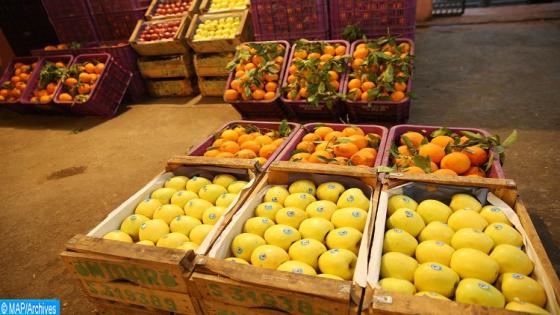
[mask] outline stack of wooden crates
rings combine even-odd
[[[232,61],[235,53],[235,47],[242,42],[250,40],[253,35],[252,28],[252,24],[248,8],[243,10],[239,9],[223,10],[210,10],[212,0],[202,0],[200,7],[200,14],[194,16],[190,27],[187,33],[188,43],[195,52],[194,61],[194,65],[197,77],[201,95],[206,96],[222,96],[227,83],[229,72],[226,67],[229,62]],[[233,39],[221,39],[198,41],[193,41],[193,37],[199,24],[207,19],[213,19],[226,18],[230,16],[238,16],[242,19],[240,33]]]
[[[199,12],[200,0],[192,0],[190,9],[183,14],[179,15],[154,16],[152,13],[158,4],[167,2],[171,0],[153,0],[145,15],[145,20],[139,20],[137,25],[130,39],[130,43],[140,56],[138,59],[138,67],[142,76],[146,81],[149,93],[152,97],[185,96],[192,96],[198,93],[193,61],[193,53],[186,41],[186,34],[194,15]],[[166,40],[143,42],[137,41],[140,35],[145,26],[150,24],[173,20],[180,21],[180,26],[174,38]]]

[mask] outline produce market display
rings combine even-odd
[[[183,0],[178,0],[176,1],[157,1],[157,4],[155,6],[155,11],[153,15],[155,17],[165,17],[184,14],[188,12],[191,5],[193,1]]]
[[[241,21],[239,15],[234,17],[229,17],[217,19],[209,19],[199,24],[196,30],[192,41],[205,40],[219,39],[226,38],[234,38],[240,29],[240,25]]]
[[[53,62],[49,61],[46,61],[41,68],[39,78],[32,92],[32,96],[30,100],[33,103],[39,103],[44,104],[48,103],[52,101],[55,93],[63,77],[67,74],[68,66],[63,60],[58,60]]]
[[[174,21],[154,23],[146,26],[140,34],[139,39],[140,42],[149,41],[156,41],[161,40],[172,39],[176,34],[179,28],[180,23],[179,19]]]
[[[64,75],[64,79],[62,87],[58,95],[58,101],[63,102],[74,102],[83,103],[87,101],[90,95],[95,88],[98,80],[105,68],[105,63],[95,59],[91,59],[80,63],[75,63],[68,69]]]
[[[248,4],[250,4],[250,0],[205,0],[209,2],[208,13],[225,12],[223,11],[241,10],[246,9]]]

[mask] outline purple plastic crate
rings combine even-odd
[[[44,48],[36,49],[32,50],[31,53],[32,56],[39,56],[43,57],[44,56],[65,55],[69,55],[76,56],[83,53],[85,48],[94,47],[98,46],[98,42],[89,42],[85,43],[80,43],[80,48],[72,48],[57,50],[45,50]]]
[[[8,64],[0,78],[0,84],[6,81],[9,81],[14,74],[15,71],[14,68],[15,63],[22,62],[22,63],[31,65],[31,64],[39,62],[39,57],[16,57]],[[29,106],[21,104],[21,98],[30,88],[29,83],[26,87],[22,92],[20,98],[15,102],[10,102],[6,101],[0,102],[0,105],[5,108],[21,113],[28,113],[33,111]],[[35,66],[35,68],[31,71],[27,83],[28,82],[35,76],[38,75],[39,67]]]
[[[132,77],[132,73],[126,70],[116,63],[108,53],[102,53],[98,54],[85,54],[77,56],[71,65],[82,63],[88,60],[96,60],[105,63],[105,68],[93,86],[88,99],[86,102],[80,103],[74,101],[68,102],[58,100],[60,93],[64,93],[64,85],[59,86],[55,95],[55,103],[75,114],[84,115],[96,115],[109,117],[115,114],[123,98]]]
[[[78,16],[50,18],[51,23],[56,33],[58,38],[61,43],[82,42],[99,42],[95,26],[90,15],[85,15],[83,16]]]
[[[96,14],[92,16],[94,24],[96,28],[98,37],[100,41],[128,40],[130,36],[133,32],[139,19],[143,19],[145,11],[145,8],[135,10],[109,13]]]
[[[258,41],[281,39],[291,41],[303,38],[310,40],[329,39],[329,26],[327,0],[251,0],[251,9],[255,38]]]
[[[348,25],[357,25],[364,33],[369,38],[375,38],[386,35],[389,30],[392,36],[398,35],[407,38],[414,39],[416,20],[416,0],[378,0],[374,1],[368,0],[330,0],[329,7],[331,38],[335,39],[342,38],[344,28]]]
[[[292,111],[299,121],[315,121],[319,119],[322,120],[334,120],[339,121],[339,119],[345,116],[344,108],[342,102],[338,101],[334,102],[331,108],[328,108],[325,103],[320,103],[316,105],[309,104],[306,100],[290,100],[285,97],[285,93],[281,97],[282,102]],[[342,44],[346,46],[346,54],[349,54],[350,45],[347,41],[341,40],[328,40],[322,42],[337,44]],[[291,49],[289,60],[285,69],[289,69],[292,63],[297,44],[294,44]],[[347,72],[345,71],[340,74],[340,84],[338,92],[343,92],[343,82],[346,80]],[[288,85],[287,80],[289,76],[287,72],[282,82],[282,88]]]
[[[132,77],[130,84],[126,93],[127,97],[127,101],[128,100],[132,102],[137,102],[141,100],[146,96],[147,92],[146,86],[144,80],[141,75],[142,74],[138,71],[134,71]]]
[[[345,127],[353,126],[361,128],[366,134],[370,133],[374,133],[382,137],[381,138],[377,151],[377,155],[375,160],[374,167],[381,165],[383,156],[383,152],[387,139],[389,133],[387,128],[379,125],[351,125],[345,124],[323,123],[315,122],[303,125],[301,129],[297,132],[291,141],[286,146],[279,156],[278,160],[283,161],[289,161],[293,152],[306,134],[313,132],[316,127],[323,126],[329,127],[336,131],[342,131]]]
[[[146,11],[152,0],[89,0],[89,4],[91,12],[91,14],[109,14],[119,12],[129,11],[140,10]]]
[[[346,100],[345,103],[346,109],[349,114],[351,121],[356,122],[364,121],[405,122],[409,116],[411,101],[411,97],[407,97],[399,102],[387,101],[373,101],[368,103],[367,101],[356,101]],[[398,44],[405,42],[409,43],[410,47],[410,55],[414,56],[414,42],[405,38],[400,38],[396,40]],[[348,83],[350,79],[350,74],[345,79],[343,87],[343,94],[348,94]],[[352,55],[359,44],[364,42],[363,40],[359,40],[352,43],[351,50],[350,49]],[[410,93],[412,86],[412,71],[407,83],[406,93]]]
[[[54,105],[53,99],[47,103],[42,103],[32,102],[31,99],[34,95],[34,92],[39,82],[40,77],[40,73],[43,67],[46,63],[48,61],[55,63],[60,61],[64,62],[67,67],[72,63],[73,57],[72,55],[59,55],[55,56],[50,56],[42,58],[38,63],[37,66],[39,70],[32,76],[28,82],[28,88],[23,94],[21,98],[21,103],[26,105],[33,109],[37,112],[42,113],[61,113],[64,111],[59,107]],[[62,79],[57,82],[55,93],[53,93],[53,98],[57,90],[62,83]]]
[[[59,18],[81,17],[89,14],[88,0],[41,0],[46,11],[48,15],[51,20]],[[119,2],[120,0],[114,1]]]
[[[229,128],[233,127],[237,125],[253,125],[259,128],[267,129],[278,130],[281,123],[279,122],[251,121],[247,120],[242,120],[238,121],[232,121],[225,124],[217,130],[214,134],[221,134],[221,132]],[[287,144],[290,143],[293,138],[301,127],[301,125],[293,122],[287,122],[292,130],[288,137],[278,149],[274,153],[262,167],[263,170],[267,168],[277,158]],[[210,147],[215,140],[213,134],[206,139],[206,140],[196,147],[189,151],[188,156],[203,156],[209,146]]]
[[[382,163],[383,166],[392,166],[390,150],[393,144],[398,145],[397,140],[400,139],[401,135],[408,131],[413,131],[418,132],[426,136],[427,135],[436,130],[442,128],[441,126],[408,125],[396,125],[391,128],[385,145]],[[499,155],[497,153],[494,157],[494,161],[490,169],[487,173],[487,177],[492,178],[505,178],[505,176],[499,159]],[[484,136],[488,136],[492,135],[488,131],[480,129],[472,128],[446,127],[450,130],[460,135],[460,131],[468,131],[481,134]]]
[[[280,100],[281,93],[280,90],[280,86],[285,74],[287,60],[290,48],[290,44],[286,41],[266,41],[262,42],[248,42],[243,44],[260,43],[279,43],[285,46],[284,62],[283,62],[279,76],[278,84],[279,86],[275,98],[271,100],[253,101],[248,100],[248,101],[241,100],[230,102],[224,99],[225,102],[230,104],[242,115],[243,119],[253,119],[260,120],[289,118],[291,113]],[[230,72],[226,87],[227,90],[231,86],[231,82],[235,77],[235,69]]]

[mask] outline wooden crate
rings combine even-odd
[[[101,315],[127,315],[131,314],[146,315],[171,315],[172,313],[167,311],[159,310],[151,308],[117,302],[108,300],[93,298],[89,298],[89,301],[95,305],[95,310],[94,308],[93,313]]]
[[[230,74],[226,67],[229,62],[233,60],[234,56],[234,52],[227,52],[229,53],[213,54],[196,54],[194,57],[194,65],[197,76],[201,77],[210,76],[217,76],[226,77]]]
[[[192,83],[193,79],[186,78],[181,79],[155,79],[147,81],[147,86],[149,94],[154,97],[184,96],[192,96],[198,93],[198,87]]]
[[[253,216],[255,207],[260,203],[268,185],[285,185],[297,179],[310,179],[317,183],[325,182],[331,180],[340,182],[345,185],[362,189],[371,200],[373,205],[380,190],[376,188],[376,175],[364,168],[331,169],[326,165],[306,164],[280,161],[273,163],[269,171],[264,175],[243,207],[235,215],[213,246],[208,255],[197,259],[194,272],[189,280],[194,283],[190,288],[199,301],[204,314],[286,314],[355,314],[363,292],[362,288],[366,286],[365,277],[368,254],[373,225],[373,207],[371,205],[361,243],[353,281],[342,281],[271,270],[222,260],[229,256],[230,244],[233,238],[240,233],[246,220]]]
[[[138,58],[138,68],[144,78],[152,79],[163,78],[176,78],[183,77],[188,78],[194,76],[194,67],[191,53],[182,55],[149,57],[142,57]]]
[[[513,223],[524,237],[526,250],[527,253],[534,263],[533,277],[543,285],[547,294],[547,308],[554,314],[560,313],[558,302],[560,298],[560,281],[549,259],[530,218],[529,214],[520,197],[514,181],[507,179],[465,178],[460,182],[453,177],[436,177],[425,174],[401,174],[397,176],[389,175],[380,195],[376,216],[375,231],[368,271],[368,287],[365,294],[363,306],[363,313],[374,314],[498,314],[520,314],[508,310],[434,299],[427,297],[420,297],[383,291],[378,285],[379,273],[379,264],[385,225],[387,202],[390,195],[399,192],[392,189],[399,185],[418,182],[427,183],[426,190],[435,192],[439,187],[486,188],[495,196],[489,195],[488,202],[504,208],[509,207],[515,213]]]
[[[204,14],[209,13],[213,14],[218,13],[224,13],[229,12],[242,11],[247,9],[250,8],[250,1],[248,0],[246,2],[246,6],[243,8],[227,9],[215,10],[209,11],[211,3],[214,0],[202,0],[199,11]]]
[[[158,20],[150,21],[139,20],[129,40],[129,42],[135,51],[141,56],[150,56],[169,55],[184,54],[188,52],[188,46],[185,39],[186,32],[191,22],[192,17],[186,15],[179,19]],[[140,33],[144,28],[145,25],[160,23],[173,20],[180,20],[181,22],[178,30],[173,39],[147,42],[139,42],[138,40]]]
[[[201,95],[206,96],[222,96],[226,88],[227,84],[227,77],[198,77],[198,84],[200,91]]]
[[[156,5],[159,3],[172,2],[176,2],[173,0],[152,0],[145,14],[145,19],[149,21],[150,20],[161,20],[166,19],[181,18],[187,15],[192,17],[195,14],[199,13],[199,8],[201,4],[201,0],[192,0],[191,5],[188,11],[182,14],[175,15],[159,16],[154,16],[155,11],[156,9]]]
[[[230,52],[235,51],[235,48],[240,44],[244,42],[251,41],[253,37],[252,32],[252,23],[247,9],[242,11],[237,11],[233,12],[216,14],[194,15],[189,27],[186,35],[189,46],[197,53],[211,53]],[[200,40],[193,40],[194,35],[199,24],[207,20],[214,20],[228,17],[240,17],[241,21],[240,25],[240,29],[234,38],[224,39]]]
[[[67,242],[61,257],[71,275],[79,281],[88,297],[114,301],[121,303],[138,305],[149,310],[153,309],[184,314],[199,314],[197,303],[193,301],[188,289],[188,275],[192,273],[196,256],[206,254],[223,229],[250,194],[260,176],[258,167],[251,160],[192,157],[177,156],[168,161],[166,171],[162,173],[113,211],[97,226],[86,235],[77,235]],[[249,182],[220,219],[196,251],[186,251],[134,244],[102,239],[107,232],[118,229],[122,221],[132,213],[138,203],[148,197],[153,190],[163,186],[166,180],[175,175],[194,176],[211,176],[224,173],[230,174]]]

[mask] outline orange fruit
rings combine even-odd
[[[368,101],[369,101],[369,96],[368,92],[362,92],[360,96],[360,100],[365,102]],[[361,89],[355,89],[357,90],[361,92]]]
[[[95,66],[91,63],[87,63],[84,67],[85,71],[90,74],[95,72]]]
[[[353,57],[356,58],[365,59],[368,54],[369,54],[369,50],[367,48],[359,47],[361,48],[356,48],[356,49],[353,54]]]
[[[433,138],[433,139],[429,142],[435,144],[443,148],[445,148],[448,144],[452,144],[454,143],[454,139],[452,137],[443,135],[441,135]]]
[[[274,144],[264,144],[259,151],[259,156],[268,159],[273,155],[277,148]]]
[[[11,82],[15,84],[21,81],[21,78],[18,76],[12,76],[11,78]]]
[[[266,135],[259,135],[261,136],[257,136],[254,140],[262,146],[263,145],[272,144],[273,140],[272,138]]]
[[[215,147],[220,147],[226,140],[219,138],[221,139],[217,139],[213,142],[212,146]]]
[[[322,127],[317,127],[314,132],[317,135],[321,137],[321,139],[325,140],[325,138],[329,133],[333,132],[333,129],[329,127],[325,126],[320,126]]]
[[[312,52],[314,53],[310,53],[307,57],[307,59],[319,59],[321,56],[321,54],[316,52]]]
[[[330,152],[322,150],[323,151],[316,151],[310,155],[309,159],[308,157],[309,162],[314,163],[326,164],[328,159],[332,159],[334,157],[333,156]]]
[[[292,75],[288,76],[287,82],[290,83],[292,83],[296,81],[296,79],[295,75]]]
[[[307,162],[309,157],[311,156],[311,154],[306,152],[300,152],[295,154],[290,157],[290,161],[297,162]]]
[[[234,154],[230,152],[221,152],[214,157],[219,158],[233,158],[234,156]]]
[[[350,142],[354,144],[359,148],[357,149],[362,149],[368,146],[368,141],[366,137],[362,135],[356,134],[352,135],[348,138],[352,141]]]
[[[237,79],[235,79],[231,81],[231,88],[237,91],[241,88],[241,81]]]
[[[274,140],[272,144],[278,147],[279,147],[284,143],[285,139],[286,138],[279,138],[275,140]]]
[[[257,157],[252,160],[258,161],[258,162],[261,166],[265,164],[267,161],[267,159],[263,157]]]
[[[307,141],[303,141],[299,143],[298,143],[296,147],[297,150],[301,150],[309,153],[313,153],[315,150],[315,145],[313,142]]]
[[[391,100],[395,102],[398,102],[404,99],[405,98],[405,94],[403,92],[399,91],[394,91],[396,92],[391,93]]]
[[[322,141],[322,142],[316,145],[315,152],[320,151],[332,151],[333,145],[333,143],[326,141]]]
[[[363,92],[367,92],[368,90],[373,89],[376,87],[375,83],[367,81],[362,83],[361,89]]]
[[[236,142],[228,140],[223,142],[219,149],[222,152],[229,152],[233,154],[234,154],[240,150],[240,146]]]
[[[250,141],[254,139],[254,136],[247,134],[241,134],[243,135],[239,135],[237,142],[237,143],[241,145],[242,144],[245,142]]]
[[[487,152],[483,149],[477,146],[469,146],[463,150],[463,153],[468,156],[470,160],[472,165],[477,166],[484,164],[487,160],[488,156]]]
[[[344,137],[344,134],[342,132],[338,131],[333,131],[331,132],[325,136],[324,140],[329,141],[335,141],[339,138]]]
[[[256,158],[256,154],[254,151],[246,149],[243,149],[234,154],[234,157],[244,159],[251,159]]]
[[[277,83],[273,82],[267,82],[265,86],[265,90],[268,92],[276,92],[278,86]]]
[[[219,153],[220,155],[220,151],[215,149],[211,150],[209,150],[204,153],[204,156],[207,157],[216,157]]]
[[[324,54],[328,54],[332,56],[334,56],[336,53],[336,49],[332,45],[328,45],[324,47],[323,52]]]
[[[339,80],[339,76],[337,72],[335,71],[330,70],[329,72],[328,70],[329,81],[337,81]]]
[[[405,133],[401,136],[400,144],[405,145],[406,144],[403,139],[403,137],[407,137],[413,145],[415,147],[419,147],[423,140],[424,140],[424,136],[421,134],[417,132],[411,131],[409,131]]]
[[[264,77],[265,77],[265,80],[270,82],[273,81],[277,81],[279,80],[279,76],[278,74],[266,73]]]
[[[321,139],[322,138],[318,135],[314,133],[309,133],[303,136],[302,141],[309,141],[313,142],[316,141],[320,141]]]
[[[83,72],[79,74],[79,82],[85,83],[89,83],[92,82],[92,78],[89,76],[91,75],[85,72]]]
[[[394,89],[397,91],[399,91],[404,92],[405,91],[407,86],[406,83],[402,82],[395,82],[394,85]]]
[[[75,85],[79,82],[75,79],[76,78],[70,77],[65,80],[65,85],[69,86],[70,87],[76,86]]]
[[[237,141],[239,137],[239,134],[235,131],[230,129],[226,129],[221,133],[220,138],[225,139],[223,140]]]
[[[51,97],[47,95],[43,96],[42,95],[39,99],[39,102],[43,104],[49,103],[51,101]]]
[[[276,63],[281,65],[283,63],[284,59],[284,57],[282,56],[278,56],[274,59]]]
[[[362,65],[364,61],[363,59],[357,58],[353,60],[351,66],[353,70],[359,70]]]
[[[411,152],[409,151],[407,146],[406,145],[402,145],[398,147],[397,150],[399,154],[407,156],[412,156]]]
[[[57,85],[54,83],[49,83],[46,87],[46,89],[49,94],[53,94],[55,92]]]
[[[266,92],[260,89],[258,89],[252,92],[252,96],[254,100],[263,100],[266,93]]]
[[[322,56],[321,54],[320,61],[325,62],[327,62],[333,58],[333,56],[328,54],[323,54]]]
[[[361,80],[357,79],[353,79],[348,82],[348,88],[350,89],[361,88],[362,84]]]
[[[291,74],[295,74],[297,71],[297,66],[293,64],[289,67],[289,73]]]
[[[425,174],[425,171],[422,169],[418,167],[414,166],[410,166],[403,172],[406,173],[410,173],[421,174]]]
[[[445,152],[443,148],[435,144],[429,143],[428,143],[421,146],[418,152],[420,156],[429,157],[430,157],[431,161],[437,163],[439,163],[444,156],[445,156]]]
[[[276,96],[276,92],[266,92],[264,96],[264,100],[268,100],[266,101],[273,100]]]
[[[361,165],[371,167],[373,167],[377,156],[377,152],[375,149],[371,148],[365,148],[360,150],[356,153],[350,158],[352,165]]]
[[[239,136],[244,135],[248,132],[246,130],[245,128],[241,126],[238,126],[233,129]]]
[[[62,101],[72,101],[73,99],[71,95],[67,93],[61,93],[59,96],[59,100]]]
[[[431,168],[431,172],[434,172],[439,169],[437,164],[433,162],[429,162],[432,164],[430,164]]]
[[[339,157],[343,157],[350,158],[356,153],[359,151],[359,148],[354,144],[350,142],[346,143],[344,143],[338,144],[334,146],[334,152],[335,156]]]
[[[105,67],[105,64],[103,63],[99,63],[95,66],[95,70],[94,72],[99,75],[100,74],[102,73]]]
[[[461,174],[465,172],[470,168],[471,164],[469,157],[465,154],[461,152],[453,152],[444,156],[440,163],[441,168],[444,168],[452,170],[458,174]]]
[[[88,94],[90,93],[91,89],[90,85],[86,83],[82,84],[78,87],[78,93],[83,95]]]
[[[395,158],[395,165],[399,167],[404,167],[411,166],[413,165],[412,160],[410,156],[400,156],[402,157]]]
[[[342,133],[345,134],[343,135],[348,137],[354,135],[359,135],[364,136],[365,134],[363,130],[361,128],[353,126],[343,128]]]
[[[302,98],[307,98],[308,96],[309,95],[306,87],[302,87],[299,91],[299,96]]]
[[[302,59],[306,59],[308,55],[306,51],[304,50],[297,50],[299,51],[295,51],[294,56],[294,58]]]
[[[335,50],[336,55],[341,56],[345,54],[346,52],[346,46],[342,45],[340,45],[336,47]]]
[[[441,168],[433,172],[432,174],[440,176],[457,176],[457,172],[456,174],[453,170]]]
[[[251,63],[248,63],[244,65],[244,71],[248,71],[252,69],[255,69],[256,68],[255,64]]]
[[[251,140],[249,140],[242,143],[241,142],[240,148],[243,150],[249,150],[253,151],[256,155],[258,153],[261,147],[261,145],[255,141]]]
[[[332,80],[334,81],[329,81],[329,83],[333,88],[333,89],[338,91],[339,87],[340,87],[340,83],[338,81]]]
[[[258,55],[254,55],[251,60],[253,64],[258,66],[259,65],[262,63],[263,59],[263,57]]]
[[[466,172],[461,175],[466,176],[473,176],[482,177],[486,177],[486,175],[485,171],[480,168],[476,166],[471,166]]]

